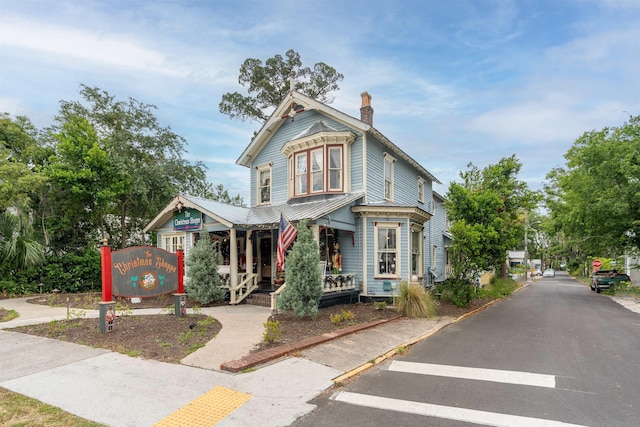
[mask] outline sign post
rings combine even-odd
[[[99,304],[100,333],[112,332],[115,318],[115,301],[113,301],[112,290],[112,274],[111,263],[112,259],[111,248],[108,244],[108,239],[103,239],[101,248],[102,278],[102,300]]]
[[[176,253],[178,262],[177,270],[178,272],[178,286],[177,293],[174,294],[174,312],[177,317],[184,317],[186,314],[186,293],[184,293],[184,251],[180,245],[179,245]]]
[[[596,259],[592,261],[592,265],[594,269],[594,272],[599,270],[602,265],[601,261],[597,259]]]

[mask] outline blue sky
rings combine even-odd
[[[533,189],[539,189],[552,167],[565,165],[562,157],[583,132],[623,124],[630,115],[640,114],[640,0],[553,0],[549,1],[467,0],[358,0],[182,1],[0,0],[0,111],[27,116],[39,127],[51,125],[61,100],[79,100],[80,83],[98,87],[124,101],[129,97],[157,106],[156,117],[188,141],[186,158],[206,162],[209,180],[248,200],[249,170],[234,163],[261,124],[231,120],[217,110],[222,93],[246,90],[237,83],[239,66],[247,57],[266,59],[293,49],[299,53],[305,67],[324,61],[346,76],[331,106],[359,118],[360,92],[371,93],[375,127],[442,181],[435,189],[443,195],[470,161],[482,168],[514,153],[524,165],[520,175]]]

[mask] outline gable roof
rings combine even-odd
[[[401,158],[425,176],[434,182],[441,184],[439,180],[421,165],[382,134],[371,125],[359,119],[353,117],[338,110],[295,91],[291,91],[275,110],[237,160],[236,164],[249,167],[252,161],[285,120],[289,117],[293,118],[297,114],[302,111],[316,110],[349,127],[363,133],[368,132],[389,149],[395,157]],[[305,136],[301,134],[295,139]],[[304,132],[312,130],[308,129]]]

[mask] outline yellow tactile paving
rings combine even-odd
[[[154,425],[154,427],[181,427],[185,426],[194,427],[210,427],[215,425],[251,398],[250,394],[240,392],[221,386],[217,386],[206,393],[184,406]]]

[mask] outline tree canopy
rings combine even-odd
[[[546,203],[550,210],[555,230],[564,234],[566,245],[584,256],[617,256],[630,249],[638,249],[640,245],[640,116],[631,116],[628,121],[621,126],[586,132],[575,141],[573,145],[564,156],[567,161],[565,167],[555,169],[548,174],[549,183],[546,187]]]
[[[219,111],[233,119],[248,120],[255,120],[261,123],[266,122],[270,114],[269,109],[275,108],[286,96],[290,88],[290,76],[295,78],[294,89],[299,92],[323,103],[329,103],[333,101],[331,92],[339,90],[338,82],[342,81],[344,76],[336,71],[336,69],[322,62],[316,63],[313,68],[303,67],[299,54],[291,49],[286,52],[285,57],[277,54],[272,58],[267,59],[263,64],[262,60],[254,58],[247,58],[240,67],[238,81],[243,86],[247,87],[248,95],[243,95],[237,92],[223,94],[219,107]]]
[[[117,245],[123,247],[131,243],[138,243],[141,229],[169,200],[189,183],[200,183],[200,188],[207,188],[205,177],[205,166],[200,162],[190,163],[182,158],[185,152],[186,140],[172,131],[170,127],[162,126],[153,113],[155,106],[143,103],[131,98],[126,101],[120,101],[99,88],[82,85],[80,93],[84,102],[74,101],[61,101],[61,108],[55,124],[50,130],[57,144],[56,155],[51,159],[54,182],[64,186],[64,191],[73,193],[95,215],[91,224]]]
[[[505,262],[507,251],[521,245],[524,241],[524,213],[534,208],[537,197],[536,193],[528,189],[526,183],[517,179],[521,164],[514,155],[481,170],[470,163],[467,170],[460,173],[463,183],[451,182],[447,196],[448,217],[453,223],[451,230],[453,236],[452,263],[454,276],[459,279],[472,277],[481,271],[487,271],[493,268],[500,271]]]

